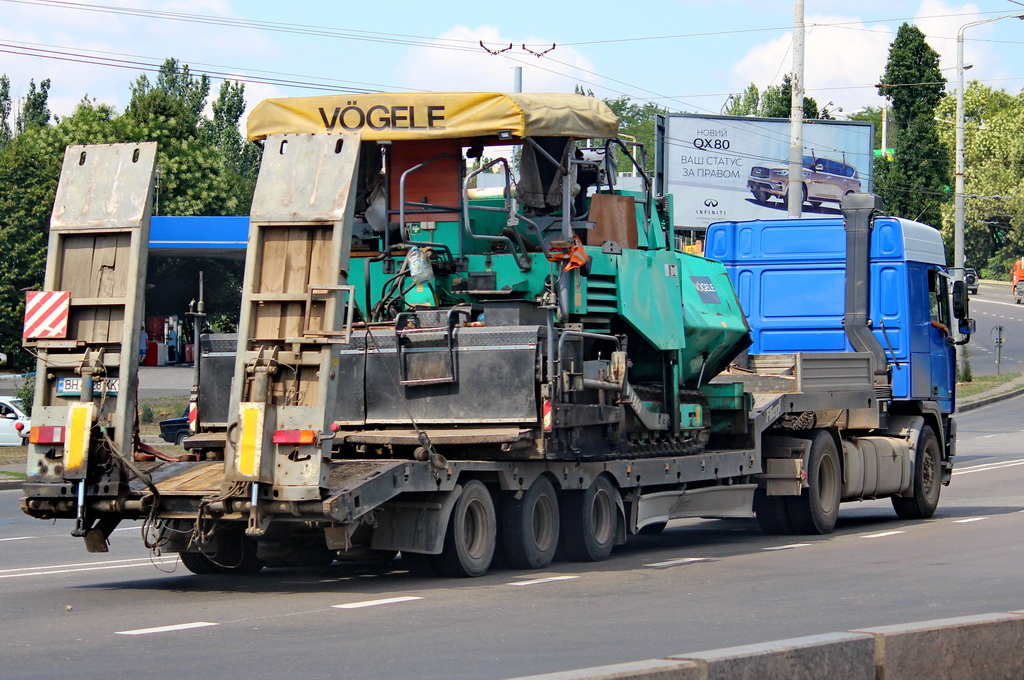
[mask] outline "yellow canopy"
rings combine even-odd
[[[565,136],[576,138],[615,138],[618,132],[618,118],[603,102],[593,97],[560,93],[526,94],[426,92],[422,93],[385,93],[293,98],[267,99],[256,106],[247,120],[247,136],[251,142],[276,133],[307,133],[359,131],[363,140],[396,140],[491,137],[508,132],[514,137]]]

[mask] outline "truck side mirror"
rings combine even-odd
[[[965,319],[960,319],[958,326],[959,333],[963,335],[970,335],[976,332],[976,324],[975,319],[967,318]]]
[[[956,319],[965,319],[969,316],[968,307],[968,300],[965,282],[961,280],[953,281],[952,299],[953,303],[953,312]]]

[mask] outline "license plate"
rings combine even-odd
[[[63,396],[80,396],[81,390],[82,378],[77,378],[69,377],[67,378],[59,378],[57,382],[57,394]],[[97,395],[102,394],[105,388],[107,395],[116,395],[119,387],[119,379],[114,378],[105,380],[95,381],[93,385],[93,393]]]

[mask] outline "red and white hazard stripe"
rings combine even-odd
[[[27,295],[23,339],[35,339],[66,338],[70,303],[70,291],[29,291]]]
[[[197,403],[194,399],[189,405],[188,418],[188,423],[189,431],[194,435],[197,431],[197,418],[198,414]]]
[[[542,408],[542,426],[544,431],[549,432],[552,430],[552,406],[550,400],[544,400]]]

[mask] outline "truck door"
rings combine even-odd
[[[931,397],[937,400],[948,402],[951,398],[955,381],[955,354],[953,346],[947,342],[952,324],[949,292],[950,288],[949,277],[946,273],[938,269],[929,269],[928,276],[929,319],[929,350],[931,370]],[[947,403],[944,408],[950,408],[953,404]]]

